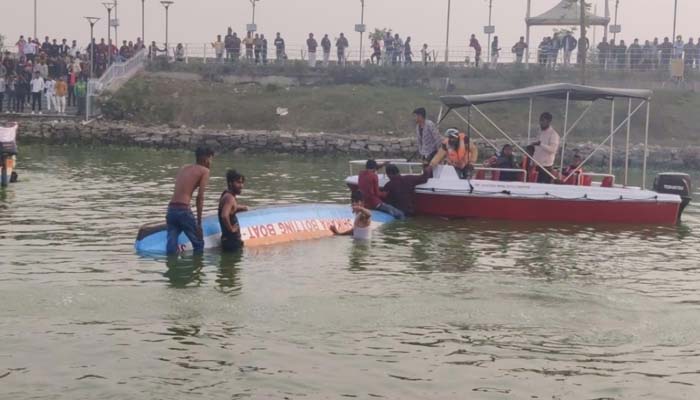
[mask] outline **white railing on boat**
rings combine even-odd
[[[402,172],[406,172],[410,174],[417,174],[422,173],[424,163],[419,162],[415,162],[407,161],[404,159],[378,159],[374,161],[376,161],[378,165],[389,164],[393,165],[399,168]],[[350,168],[350,175],[352,176],[356,175],[355,172],[355,168],[358,167],[364,170],[367,160],[353,160],[349,162]]]

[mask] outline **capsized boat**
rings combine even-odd
[[[241,230],[242,239],[247,247],[263,246],[295,241],[315,239],[333,236],[329,226],[335,225],[341,231],[352,228],[354,216],[349,205],[318,204],[303,204],[299,205],[278,206],[256,209],[252,211],[239,213],[238,218]],[[138,253],[161,254],[166,253],[167,227],[164,222],[144,225],[139,231],[135,244],[135,248]],[[205,249],[219,248],[221,232],[217,215],[203,217],[202,226],[205,244]],[[395,219],[389,215],[377,211],[373,211],[372,228],[376,228]],[[191,251],[192,247],[190,241],[185,235],[181,234],[178,239],[178,243],[184,251]]]
[[[519,100],[530,100],[530,111],[534,99],[543,97],[566,100],[559,172],[563,170],[566,141],[570,133],[597,100],[608,100],[614,105],[615,99],[626,99],[628,116],[616,127],[613,114],[609,136],[568,176],[560,176],[545,170],[555,182],[567,182],[548,184],[536,183],[536,170],[487,168],[476,167],[473,180],[459,179],[453,167],[441,165],[434,170],[433,177],[415,189],[415,206],[417,214],[455,218],[480,218],[525,221],[589,223],[610,223],[672,225],[677,223],[691,199],[691,179],[686,173],[664,173],[657,175],[652,191],[646,184],[650,103],[652,92],[647,90],[613,89],[567,84],[551,84],[504,92],[467,96],[448,96],[440,98],[447,108],[447,114],[452,111],[467,124],[469,137],[475,134],[495,149],[499,150],[472,122],[470,118],[472,108],[477,113],[536,166],[541,166],[507,133],[478,107],[483,104]],[[608,174],[586,173],[582,169],[595,153],[608,144],[613,148],[613,138],[623,127],[627,127],[625,140],[626,156],[622,183],[617,184],[611,155]],[[647,112],[641,188],[629,185],[630,118],[645,105]],[[570,101],[584,101],[590,103],[575,122],[568,126]],[[346,179],[346,183],[353,191],[358,189],[358,177],[352,172],[365,161],[352,161],[351,176]],[[394,162],[400,167],[413,174],[422,166],[416,163]],[[520,178],[515,182],[500,181],[500,173],[514,173]],[[379,174],[380,186],[389,181],[386,176]],[[466,118],[458,112],[459,108],[467,108]],[[530,136],[528,127],[528,144]]]
[[[10,126],[4,127],[0,127],[0,186],[5,187],[10,183],[16,181],[16,173],[14,170],[16,165],[17,147],[16,140],[18,125],[15,123]]]

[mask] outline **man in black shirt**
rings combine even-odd
[[[316,51],[318,46],[318,42],[315,39],[313,33],[310,33],[308,38],[306,42],[308,51],[308,61],[309,65],[312,69],[316,67]]]
[[[327,34],[325,34],[321,42],[321,46],[323,51],[323,66],[326,67],[329,65],[330,54],[331,48],[331,42]]]
[[[285,56],[285,42],[284,40],[279,32],[277,32],[276,37],[274,43],[274,45],[276,49],[276,59],[278,63],[280,63],[284,62]]]
[[[233,61],[234,53],[234,38],[232,30],[231,26],[230,28],[229,26],[227,34],[225,37],[224,42],[226,53],[226,57],[227,61]]]

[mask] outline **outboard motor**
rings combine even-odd
[[[657,193],[670,194],[675,194],[681,196],[682,202],[679,211],[678,219],[680,219],[683,212],[692,199],[692,182],[690,176],[684,173],[659,173],[655,179],[653,188]]]

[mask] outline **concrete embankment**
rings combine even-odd
[[[89,125],[74,119],[20,118],[19,144],[36,142],[52,144],[109,145],[172,149],[192,149],[201,145],[211,146],[220,152],[270,152],[313,155],[344,154],[359,157],[409,157],[415,152],[415,139],[411,137],[393,137],[374,135],[269,131],[261,131],[226,129],[206,129],[166,126],[144,126],[120,122],[92,121]],[[700,167],[700,147],[673,148],[658,146],[649,146],[649,165],[666,169],[687,169]],[[593,143],[579,143],[567,146],[567,154],[576,151],[585,156],[591,153],[598,145]],[[599,167],[608,166],[608,147],[596,152],[589,165]],[[644,149],[642,145],[636,144],[631,147],[630,161],[632,166],[640,166],[643,159]],[[624,146],[619,146],[615,151],[614,161],[617,166],[624,164]],[[494,150],[478,140],[483,158],[492,154]],[[8,117],[0,117],[0,123],[8,122]]]

